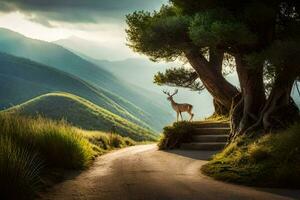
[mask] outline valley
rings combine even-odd
[[[14,32],[4,29],[0,29],[0,43],[1,47],[0,51],[9,54],[20,57],[26,58],[44,65],[51,66],[52,69],[55,69],[68,74],[86,83],[110,101],[112,105],[115,104],[113,109],[118,109],[118,107],[123,107],[129,113],[145,123],[155,130],[160,131],[165,124],[171,122],[172,117],[165,104],[161,103],[157,98],[153,98],[153,94],[139,89],[135,86],[128,83],[116,77],[108,71],[93,64],[62,47],[55,44],[28,38]],[[109,110],[113,111],[112,109],[108,108]],[[1,75],[6,75],[2,73]]]

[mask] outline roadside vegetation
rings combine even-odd
[[[220,153],[214,156],[210,162],[202,167],[202,171],[207,175],[214,177],[215,179],[249,185],[275,187],[300,187],[300,133],[300,122],[283,131],[276,133],[271,133],[260,137],[242,136],[231,143]]]
[[[71,126],[63,121],[57,122],[41,118],[27,118],[15,115],[5,114],[0,114],[0,189],[1,199],[33,199],[38,191],[44,187],[46,181],[45,176],[58,169],[62,170],[69,169],[83,169],[89,166],[95,157],[113,149],[134,145],[136,143],[131,139],[122,137],[118,135],[101,132],[89,132]]]
[[[164,128],[163,133],[160,140],[158,144],[159,149],[161,150],[165,150],[170,149],[179,148],[181,143],[188,142],[191,140],[191,137],[194,131],[194,128],[193,123],[192,123],[184,121],[180,122],[175,122],[173,125],[167,126]]]

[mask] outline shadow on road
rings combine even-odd
[[[219,152],[217,151],[197,151],[177,150],[167,150],[169,151],[164,151],[164,152],[172,154],[197,160],[207,161],[210,160],[211,157],[217,153]],[[283,197],[284,198],[289,198],[297,200],[298,199],[300,200],[300,190],[298,189],[291,190],[291,189],[268,188],[260,188],[252,187],[254,190],[278,195]],[[225,184],[242,187],[248,187],[246,186],[242,186],[237,184],[231,183],[225,183]],[[218,181],[216,181],[220,183],[222,182]]]
[[[300,190],[298,189],[287,189],[271,188],[255,188],[256,190],[270,193],[279,195],[283,197],[288,197],[293,199],[298,200],[300,199]]]
[[[187,157],[192,159],[208,161],[211,157],[217,153],[219,152],[217,151],[199,151],[177,150],[169,150],[164,152],[175,154],[180,156]]]

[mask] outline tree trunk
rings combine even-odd
[[[255,131],[259,128],[263,128],[265,132],[270,131],[274,129],[278,130],[279,129],[285,128],[289,125],[300,119],[299,114],[299,110],[297,106],[291,97],[291,92],[294,82],[297,73],[291,73],[291,70],[287,69],[286,70],[279,72],[272,89],[268,99],[260,115],[260,117],[256,124],[249,128],[247,132]]]
[[[236,87],[235,87],[230,83],[223,77],[221,69],[222,63],[220,63],[220,55],[215,54],[210,57],[210,62],[207,61],[206,58],[197,51],[190,50],[185,52],[185,55],[191,65],[195,70],[199,76],[204,85],[208,91],[213,97],[215,102],[219,105],[222,105],[222,112],[227,109],[227,114],[230,110],[232,105],[233,98],[240,93],[239,92]],[[222,59],[223,61],[223,54]]]
[[[215,99],[213,99],[213,103],[215,111],[214,112],[213,116],[229,116],[230,109],[229,111],[225,106],[220,103]]]
[[[232,128],[231,138],[235,138],[237,135],[241,134],[251,126],[256,123],[260,116],[260,113],[262,110],[266,100],[264,87],[263,80],[263,66],[258,66],[254,68],[249,67],[243,59],[244,58],[240,55],[235,56],[236,62],[236,67],[240,83],[241,88],[242,96],[239,103],[233,109],[231,118]]]

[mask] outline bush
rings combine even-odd
[[[89,162],[93,159],[96,154],[93,150],[92,145],[81,135],[76,132],[76,130],[66,126],[62,126],[58,129],[55,127],[46,127],[41,130],[41,134],[38,135],[37,140],[37,147],[40,152],[44,157],[46,159],[46,163],[52,167],[55,167],[67,169],[81,169],[88,166]]]
[[[100,147],[101,149],[106,150],[111,150],[116,148],[120,148],[128,146],[132,146],[138,143],[135,142],[135,141],[130,138],[126,137],[123,137],[117,134],[106,133],[94,131],[92,133],[87,136],[91,143],[92,143]]]
[[[195,129],[192,123],[184,121],[182,122],[177,122],[172,125],[174,126],[169,126],[165,127],[163,131],[163,135],[159,142],[158,147],[159,145],[159,149],[163,150],[170,149],[179,148],[181,143],[191,141],[191,138]]]
[[[296,124],[285,130],[275,133],[269,134],[256,138],[241,137],[236,141],[228,146],[220,153],[214,156],[210,162],[202,167],[202,171],[206,174],[220,180],[246,184],[247,185],[265,186],[274,187],[300,187],[300,124]]]

